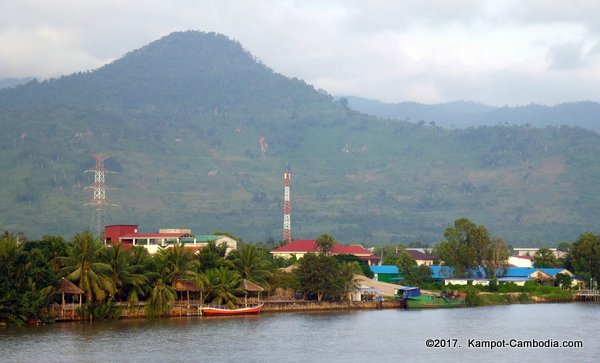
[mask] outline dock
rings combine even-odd
[[[600,290],[579,290],[574,296],[576,301],[589,302],[600,302]]]

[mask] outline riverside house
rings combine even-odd
[[[270,253],[275,257],[278,257],[288,259],[294,256],[299,259],[308,253],[318,254],[319,252],[316,240],[297,240],[285,245],[277,248]],[[363,260],[367,261],[370,266],[375,265],[379,260],[378,256],[374,256],[372,252],[359,245],[346,245],[335,244],[331,251],[331,255],[340,255],[347,254],[356,256]]]
[[[167,248],[171,246],[175,243],[180,243],[189,248],[195,252],[205,246],[210,242],[214,242],[218,246],[224,243],[227,247],[227,254],[236,249],[237,249],[237,241],[229,236],[221,235],[205,235],[197,236],[193,235],[191,229],[159,229],[159,232],[147,233],[138,233],[138,225],[111,225],[105,227],[105,244],[115,244],[122,243],[124,247],[137,246],[142,246],[151,254],[158,252],[159,248]]]

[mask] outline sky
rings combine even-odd
[[[24,77],[49,78],[97,68],[174,31],[195,30],[222,33],[239,42],[266,65],[283,75],[299,78],[333,95],[352,95],[388,102],[404,102],[437,103],[466,100],[498,106],[536,103],[549,105],[582,100],[600,101],[600,2],[593,0],[505,0],[297,0],[238,0],[0,0],[0,78]]]

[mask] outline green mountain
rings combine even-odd
[[[354,110],[379,117],[417,122],[421,121],[427,123],[433,122],[437,125],[447,128],[460,128],[509,124],[520,125],[528,125],[539,128],[564,125],[572,127],[580,127],[600,133],[600,103],[589,101],[564,103],[553,106],[537,105],[495,107],[479,103],[462,101],[428,105],[412,102],[388,103],[357,97],[346,97],[349,107]]]
[[[224,230],[251,241],[282,238],[283,171],[287,162],[292,166],[292,233],[294,238],[313,238],[326,231],[342,242],[382,243],[441,240],[444,229],[460,216],[466,216],[514,245],[556,243],[575,239],[582,232],[596,229],[600,211],[599,161],[600,135],[582,129],[565,127],[534,128],[514,126],[481,127],[450,131],[434,125],[379,119],[359,113],[302,81],[275,73],[235,42],[215,33],[183,32],[169,35],[96,70],[0,90],[0,168],[0,229],[23,231],[32,239],[44,234],[69,235],[90,227],[91,209],[82,204],[91,199],[93,174],[83,172],[94,167],[93,152],[109,153],[106,180],[112,188],[106,195],[116,206],[109,209],[107,224],[139,224],[141,232],[167,228],[190,228],[198,234]]]

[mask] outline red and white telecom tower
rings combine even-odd
[[[106,194],[107,185],[105,183],[105,173],[107,172],[104,166],[104,162],[109,156],[101,153],[97,153],[92,156],[96,159],[95,168],[91,170],[86,170],[86,172],[94,172],[94,183],[84,189],[93,189],[93,199],[84,205],[91,205],[93,208],[90,226],[90,231],[95,232],[98,237],[102,235],[105,221],[105,209],[109,206],[114,206],[107,201]]]
[[[290,169],[286,163],[286,169],[284,173],[284,197],[283,218],[283,240],[285,243],[289,243],[292,241],[291,236],[291,205],[290,194],[291,174]]]

